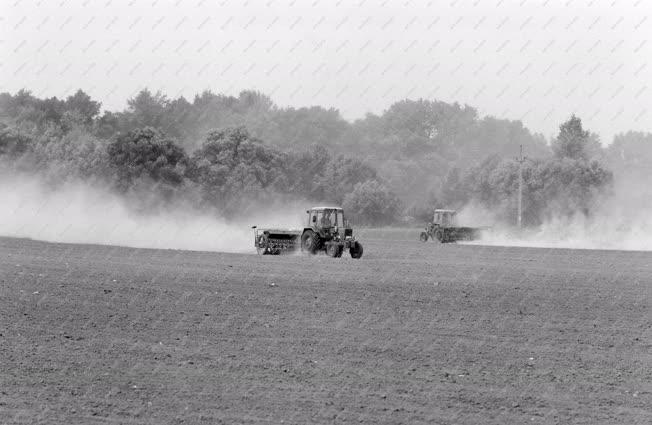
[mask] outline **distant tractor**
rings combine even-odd
[[[307,211],[308,217],[307,226],[303,230],[279,229],[259,229],[253,225],[255,246],[259,254],[266,255],[275,255],[295,251],[300,246],[302,252],[306,252],[313,255],[324,250],[328,256],[336,258],[341,257],[344,250],[348,250],[352,258],[357,259],[361,258],[363,251],[362,244],[354,239],[352,228],[344,217],[342,208],[336,207],[315,207]]]
[[[457,226],[457,213],[455,210],[435,209],[432,222],[426,225],[425,231],[421,232],[420,239],[423,242],[427,242],[429,238],[440,243],[449,243],[459,241],[465,241],[479,239],[481,236],[481,232],[486,228],[481,228],[463,227]]]

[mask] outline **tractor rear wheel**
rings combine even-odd
[[[361,258],[363,253],[363,248],[361,243],[356,241],[350,248],[349,251],[352,258],[357,259]]]
[[[445,238],[444,233],[441,229],[437,229],[434,234],[434,240],[435,238],[438,242],[443,243]]]
[[[427,242],[428,238],[428,234],[425,232],[421,232],[420,237],[420,241],[423,242]]]
[[[302,251],[305,251],[313,255],[317,253],[319,246],[319,236],[315,234],[312,230],[307,230],[302,234],[301,241],[301,245]]]

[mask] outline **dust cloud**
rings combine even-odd
[[[490,230],[483,233],[482,239],[471,243],[486,245],[536,247],[587,249],[633,250],[647,251],[652,250],[652,190],[644,180],[621,177],[616,179],[616,183],[612,194],[600,200],[588,214],[577,213],[569,215],[562,212],[547,218],[539,228],[519,231],[512,224],[506,225],[495,220],[489,212],[475,205],[469,205],[461,211],[460,216],[467,224],[471,223],[491,226]]]
[[[305,217],[306,202],[302,202],[273,206],[261,206],[248,216],[227,220],[214,214],[181,208],[168,209],[146,214],[130,210],[125,198],[110,191],[81,182],[68,183],[51,188],[39,177],[32,176],[8,177],[4,174],[0,181],[0,236],[19,237],[55,242],[113,245],[141,248],[172,249],[242,253],[254,253],[252,225],[275,228],[301,228]],[[518,231],[512,223],[500,223],[490,212],[476,204],[469,204],[458,213],[459,225],[490,227],[480,240],[466,243],[483,245],[587,249],[652,250],[652,190],[644,181],[620,179],[612,195],[602,201],[587,215],[578,213],[573,215],[562,214],[550,217],[538,228]]]
[[[81,182],[67,183],[54,189],[50,188],[40,178],[31,176],[11,177],[3,176],[0,183],[0,236],[28,238],[56,242],[114,245],[141,248],[174,249],[248,253],[254,253],[252,225],[275,227],[297,227],[302,223],[301,209],[292,205],[285,209],[291,213],[286,213],[278,208],[261,208],[259,213],[229,221],[208,213],[179,208],[159,211],[155,213],[145,214],[131,210],[124,198],[110,191],[97,188]]]

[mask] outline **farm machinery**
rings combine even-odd
[[[336,258],[341,257],[344,251],[348,250],[352,258],[356,259],[361,258],[363,251],[362,243],[356,241],[349,223],[344,217],[342,208],[336,207],[315,207],[306,211],[308,218],[306,227],[302,229],[260,229],[254,225],[254,241],[258,254],[265,255],[276,255],[296,251],[300,246],[301,252],[306,252],[313,255],[324,250],[328,256]]]
[[[430,239],[442,243],[449,243],[459,241],[466,241],[479,239],[484,228],[462,227],[457,225],[457,213],[455,210],[435,209],[433,216],[433,222],[427,224],[425,231],[421,232],[420,239],[422,242],[426,242]]]

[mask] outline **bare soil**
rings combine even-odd
[[[0,239],[0,423],[126,423],[277,423],[596,424],[652,424],[652,253],[514,248],[426,244],[415,241],[366,240],[363,259],[299,256],[265,256],[46,243],[19,239]]]

